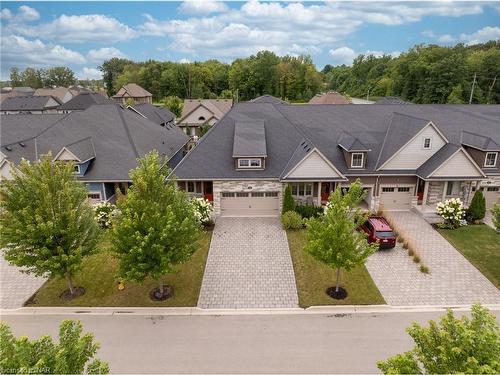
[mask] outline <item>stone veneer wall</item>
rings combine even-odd
[[[221,198],[221,192],[268,192],[279,191],[279,207],[281,212],[284,187],[286,185],[276,181],[213,181],[214,209],[215,216],[219,216],[221,212],[220,202]]]
[[[444,187],[444,182],[442,181],[430,181],[429,183],[427,199],[427,204],[431,205],[439,202],[442,200],[442,196]]]

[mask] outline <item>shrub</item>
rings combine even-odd
[[[398,235],[397,238],[397,242],[399,243],[403,243],[404,241],[404,237],[403,237],[400,235]]]
[[[493,222],[497,231],[500,232],[500,204],[495,204],[491,210]]]
[[[290,185],[287,185],[285,189],[284,197],[283,202],[283,207],[282,212],[283,214],[290,211],[293,211],[295,207],[295,203],[293,198],[292,196],[291,189]]]
[[[284,229],[290,229],[294,230],[301,229],[303,225],[303,222],[301,216],[297,213],[293,211],[289,211],[282,214],[281,220]]]
[[[415,254],[414,250],[410,248],[409,250],[408,248],[408,255],[411,257],[413,257]]]
[[[96,220],[100,228],[107,229],[111,228],[113,218],[117,215],[119,211],[116,206],[107,202],[100,202],[93,206]]]
[[[429,268],[427,266],[423,265],[420,266],[420,271],[425,274],[428,274],[429,272]]]
[[[419,256],[418,255],[414,255],[413,257],[413,261],[416,263],[420,263],[421,260]]]
[[[408,249],[409,247],[408,241],[407,243],[406,240],[403,244],[403,249]]]
[[[213,209],[212,204],[207,200],[203,198],[192,198],[191,202],[195,218],[200,224],[205,225],[211,223],[211,216]]]
[[[442,202],[438,202],[436,210],[438,215],[440,215],[444,220],[444,226],[449,229],[455,229],[466,224],[465,220],[463,220],[465,213],[462,201],[458,198],[452,198]]]
[[[481,190],[476,190],[467,212],[467,217],[472,221],[477,221],[481,220],[485,217],[486,211],[486,202],[483,194]]]
[[[324,213],[324,211],[322,207],[315,206],[311,205],[296,205],[294,210],[304,218],[307,219],[314,217],[318,217]]]

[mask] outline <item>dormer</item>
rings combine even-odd
[[[344,157],[346,164],[349,169],[365,169],[367,164],[367,160],[368,154],[371,150],[366,146],[357,138],[348,133],[344,132],[341,136],[338,145],[343,152]]]
[[[235,168],[239,170],[260,170],[265,169],[265,165],[267,156],[265,125],[263,121],[236,121],[234,128],[233,153]]]
[[[91,137],[88,137],[81,140],[74,142],[63,147],[61,149],[56,155],[53,160],[56,161],[71,161],[75,163],[75,174],[79,176],[83,176],[86,172],[92,160],[95,159],[95,151],[93,143]]]
[[[470,132],[464,131],[461,134],[461,142],[464,147],[478,165],[486,170],[500,167],[499,157],[500,151],[500,145],[498,144],[489,137]]]

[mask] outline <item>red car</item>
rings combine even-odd
[[[367,239],[369,243],[378,242],[381,249],[384,248],[391,248],[395,247],[396,243],[396,236],[386,219],[382,217],[374,216],[369,218],[360,228],[367,234]]]

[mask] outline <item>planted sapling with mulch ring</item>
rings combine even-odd
[[[71,301],[72,300],[85,294],[85,289],[82,287],[73,287],[73,294],[70,289],[66,289],[60,296],[60,299],[65,302]]]
[[[338,300],[346,298],[348,294],[346,290],[344,288],[340,287],[330,287],[326,290],[326,294],[335,299],[339,299]]]
[[[174,286],[161,284],[161,285],[151,290],[149,295],[152,301],[163,301],[173,296],[173,287]]]
[[[417,255],[416,255],[413,257],[413,261],[416,263],[420,263],[421,260],[419,256]]]

